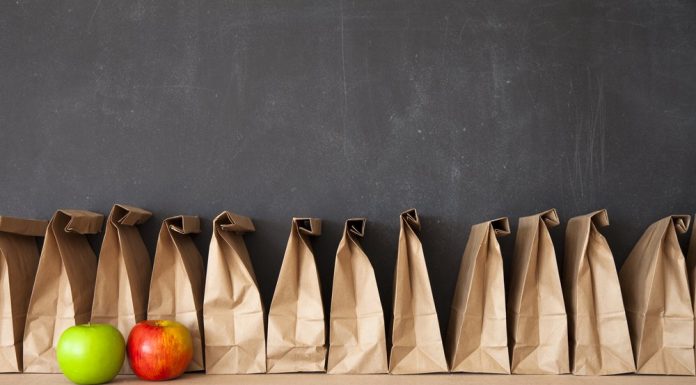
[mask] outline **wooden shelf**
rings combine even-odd
[[[594,377],[565,375],[555,376],[499,375],[459,374],[411,375],[338,375],[316,374],[272,374],[250,375],[216,375],[188,374],[173,382],[167,382],[167,384],[234,385],[349,385],[355,384],[364,385],[525,385],[572,385],[576,384],[609,385],[630,385],[634,384],[647,385],[676,385],[685,384],[696,385],[696,377],[684,376],[651,376],[629,375]],[[71,384],[61,374],[0,374],[0,385]],[[151,385],[155,383],[140,380],[133,376],[120,376],[111,383],[116,384],[146,384]]]

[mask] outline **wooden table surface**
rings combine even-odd
[[[650,376],[628,375],[597,377],[589,377],[565,375],[555,376],[513,375],[444,374],[422,375],[338,375],[316,374],[272,374],[250,375],[217,375],[187,374],[179,379],[166,384],[235,385],[342,385],[347,384],[370,385],[462,385],[564,385],[585,384],[600,385],[604,384],[619,385],[639,384],[644,385],[670,385],[689,384],[696,385],[696,377],[682,376]],[[61,374],[0,374],[0,385],[71,384]],[[111,383],[118,384],[152,384],[152,382],[143,381],[131,376],[119,376]]]

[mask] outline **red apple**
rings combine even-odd
[[[141,379],[153,381],[174,379],[183,374],[193,357],[193,347],[192,340],[189,330],[184,326],[176,321],[164,320],[148,320],[140,322],[133,327],[129,335],[127,345],[127,354],[130,365],[136,375]]]

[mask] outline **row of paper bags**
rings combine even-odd
[[[160,230],[153,266],[137,227],[152,214],[132,206],[115,205],[109,216],[98,261],[85,236],[102,230],[103,215],[81,210],[58,210],[49,222],[0,216],[0,371],[58,372],[54,348],[63,329],[86,322],[111,323],[126,336],[135,323],[144,319],[175,319],[190,328],[194,342],[194,359],[188,370],[212,373],[310,372],[349,373],[407,373],[460,372],[597,375],[632,372],[660,374],[694,374],[694,309],[692,305],[696,259],[696,234],[690,245],[691,289],[677,235],[688,230],[689,216],[669,216],[649,226],[617,275],[611,250],[598,229],[609,224],[604,210],[571,219],[567,226],[563,275],[559,274],[549,228],[560,224],[555,209],[519,219],[510,289],[506,299],[503,277],[503,261],[497,238],[510,233],[507,217],[473,225],[461,263],[445,344],[442,339],[419,234],[420,222],[415,209],[402,213],[394,282],[392,344],[388,360],[384,316],[373,269],[359,242],[365,231],[365,219],[348,219],[337,251],[330,312],[328,353],[325,343],[325,322],[319,280],[310,239],[321,233],[321,221],[313,218],[294,218],[269,314],[267,334],[264,323],[264,309],[243,234],[255,230],[251,219],[225,211],[214,219],[206,274],[202,258],[190,236],[199,232],[199,218],[190,215],[165,219]],[[45,237],[40,257],[34,237]]]

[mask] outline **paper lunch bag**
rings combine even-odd
[[[538,214],[520,218],[517,231],[510,283],[510,293],[508,297],[508,335],[511,352],[511,373],[516,374],[563,374],[569,372],[568,329],[566,313],[558,268],[553,244],[548,228],[557,226],[559,221],[555,208]]]
[[[415,208],[402,213],[400,217],[400,232],[394,281],[392,343],[389,365],[389,372],[395,374],[408,374],[444,372],[448,370],[439,324],[421,242],[419,238],[420,222]]]
[[[696,314],[696,225],[692,227],[692,231],[690,240],[688,248],[687,263],[687,267],[688,271],[691,297],[692,304],[695,316]],[[694,220],[696,221],[696,216],[694,216]],[[695,320],[695,328],[696,326],[696,318]],[[696,330],[695,332],[695,340],[696,338]]]
[[[229,374],[266,373],[266,361],[264,327],[264,312],[261,298],[253,267],[243,238],[244,234],[255,231],[254,224],[250,218],[224,211],[213,220],[213,231],[209,251],[203,307],[205,343],[206,372],[212,374]]]
[[[628,326],[617,272],[613,256],[607,241],[597,229],[609,225],[608,215],[605,209],[588,214],[575,217],[569,220],[566,230],[564,263],[562,278],[566,305],[569,318],[570,362],[572,373],[576,375],[605,375],[635,372],[635,368]]]
[[[388,369],[384,315],[373,268],[360,243],[360,239],[364,236],[365,222],[364,218],[346,220],[342,238],[336,253],[330,315],[330,339],[328,356],[327,371],[332,374],[367,373],[387,373]]]
[[[446,344],[450,371],[457,372],[497,373],[510,374],[510,368],[507,335],[505,294],[503,260],[497,237],[510,234],[508,218],[500,218],[472,226],[468,241],[462,259],[450,315]]]
[[[23,343],[23,360],[24,372],[35,373],[61,373],[56,360],[55,350],[58,340],[63,331],[72,326],[89,322],[97,267],[97,258],[85,235],[99,233],[103,222],[103,215],[89,211],[77,210],[58,210],[48,224],[27,314]]]
[[[131,330],[136,323],[145,319],[147,315],[147,304],[151,265],[150,257],[137,226],[147,221],[153,215],[145,210],[131,206],[116,204],[112,209],[106,222],[104,237],[99,255],[91,317],[91,322],[109,324],[117,328],[126,340]],[[126,359],[120,374],[133,374]]]
[[[324,313],[319,278],[311,245],[310,237],[321,235],[321,220],[314,218],[293,218],[291,230],[269,312],[267,344],[267,371],[271,373],[292,372],[323,372],[325,368],[326,351]]]
[[[202,257],[190,235],[200,233],[200,219],[196,216],[181,215],[165,219],[161,227],[158,238],[150,283],[147,316],[148,320],[174,320],[186,326],[191,333],[193,344],[193,359],[186,371],[198,371],[204,369],[202,304],[204,291],[204,270]]]
[[[662,219],[650,225],[637,243],[622,266],[619,275],[629,326],[637,372],[643,374],[662,374],[691,375],[695,374],[694,349],[694,314],[690,296],[685,260],[676,235],[687,232],[691,217],[684,215],[674,215]]]
[[[26,316],[32,288],[39,261],[39,252],[36,237],[44,237],[48,221],[0,216],[0,331],[0,372],[22,372],[22,345]]]

